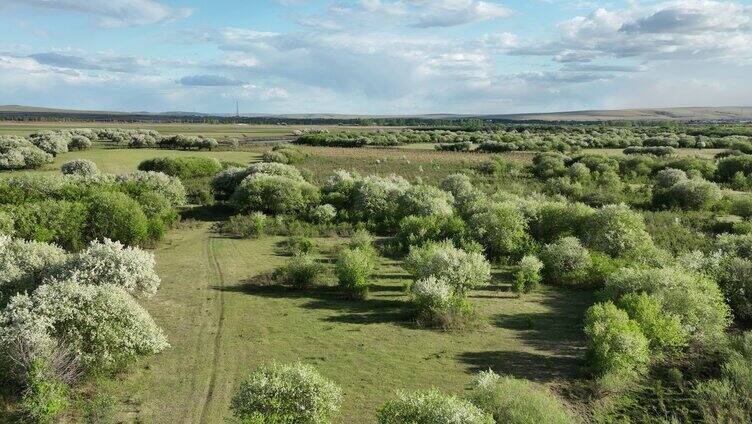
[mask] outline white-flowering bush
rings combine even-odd
[[[84,159],[78,159],[66,162],[61,166],[61,170],[63,174],[70,175],[93,175],[98,173],[98,168],[96,164],[92,161]]]
[[[639,255],[641,251],[645,251],[653,246],[651,237],[645,229],[645,225],[642,215],[632,210],[627,205],[608,205],[601,208],[587,218],[584,224],[583,241],[587,247],[606,253],[614,257],[634,256]]]
[[[128,174],[118,175],[117,180],[127,193],[136,197],[144,191],[154,191],[161,194],[170,201],[173,206],[182,205],[186,203],[186,190],[179,178],[169,176],[160,172],[142,171],[137,171]]]
[[[454,199],[451,194],[433,186],[423,185],[413,185],[406,190],[398,200],[401,216],[407,216],[411,215],[422,216],[440,215],[445,216],[452,215]]]
[[[0,235],[0,305],[4,304],[5,298],[21,290],[34,288],[44,276],[58,268],[66,259],[66,252],[57,246],[45,243],[13,239],[8,236]]]
[[[13,169],[27,169],[40,167],[44,164],[52,162],[53,158],[52,155],[42,150],[30,142],[26,139],[14,136],[0,136],[0,170]]]
[[[606,280],[604,292],[612,299],[617,300],[624,294],[636,292],[644,292],[655,296],[661,303],[665,312],[679,317],[685,330],[693,341],[711,343],[722,339],[724,333],[730,322],[730,311],[724,300],[724,296],[716,283],[703,275],[696,274],[686,269],[668,267],[666,268],[624,268],[612,274]]]
[[[453,286],[444,279],[431,276],[415,281],[410,287],[410,291],[413,297],[413,301],[418,309],[420,311],[443,310],[449,307],[455,295]]]
[[[411,247],[403,266],[418,280],[427,278],[432,276],[446,281],[460,294],[471,288],[488,283],[491,277],[490,272],[491,268],[489,263],[481,254],[474,252],[467,252],[454,246],[452,242],[447,240],[439,243],[430,243],[421,247]]]
[[[310,218],[313,222],[322,224],[332,222],[336,218],[337,214],[336,208],[330,204],[323,204],[312,208],[309,214]]]
[[[101,242],[93,240],[87,248],[77,254],[71,255],[56,278],[64,280],[75,276],[77,280],[85,284],[103,285],[110,284],[121,287],[134,296],[142,296],[147,297],[155,294],[161,281],[155,270],[155,260],[153,254],[136,247],[128,247],[116,241],[105,239]]]
[[[587,249],[582,246],[579,240],[575,237],[565,237],[551,244],[544,246],[540,253],[541,259],[544,265],[544,273],[547,279],[555,283],[570,284],[576,285],[581,284],[592,262],[590,254]]]
[[[515,275],[513,290],[517,293],[529,293],[535,290],[538,286],[542,278],[541,273],[544,266],[542,261],[533,255],[526,255],[518,262],[518,269]]]
[[[295,167],[291,165],[279,163],[273,163],[259,162],[251,165],[247,168],[248,172],[248,175],[261,174],[279,176],[299,181],[304,181],[304,180],[299,170]]]
[[[29,136],[30,141],[36,146],[42,150],[54,156],[68,151],[68,138],[62,134],[51,131],[42,131],[44,132],[34,133]]]
[[[467,175],[461,174],[451,174],[442,181],[441,188],[447,192],[451,193],[454,199],[454,205],[460,215],[467,217],[480,209],[485,201],[483,193],[474,187]]]
[[[362,219],[366,221],[384,221],[394,217],[398,207],[398,200],[406,191],[410,187],[410,183],[402,177],[393,174],[385,178],[371,175],[360,179],[356,182],[353,188],[353,202],[352,206],[356,214]]]
[[[216,200],[228,200],[242,180],[249,175],[247,168],[235,167],[230,167],[216,174],[211,183],[212,192]]]
[[[4,211],[0,211],[0,235],[11,235],[14,230],[15,223],[12,215]]]
[[[68,141],[68,150],[84,150],[92,147],[93,143],[91,138],[82,135],[76,134],[72,134]]]
[[[377,416],[378,424],[404,424],[408,423],[427,424],[494,424],[493,418],[471,403],[454,396],[445,395],[434,389],[427,391],[410,393],[398,392],[396,398],[387,402],[378,409]]]
[[[683,170],[671,168],[667,168],[660,171],[656,174],[656,187],[662,189],[667,189],[680,182],[688,179],[687,174]]]
[[[39,316],[34,312],[32,299],[26,294],[20,294],[13,297],[4,309],[0,310],[0,371],[9,377],[15,378],[19,383],[23,383],[34,360],[48,358],[56,347],[57,343],[51,336],[51,331],[53,327],[53,322],[49,317]]]
[[[339,410],[342,399],[342,395],[340,387],[319,374],[312,366],[303,364],[282,365],[274,363],[269,365],[262,365],[251,374],[237,389],[232,399],[231,406],[234,416],[244,422],[255,423],[328,424]]]
[[[145,309],[136,302],[134,298],[122,288],[111,284],[98,285],[80,284],[75,277],[70,280],[57,282],[40,286],[30,296],[31,319],[41,319],[51,322],[50,334],[52,338],[64,344],[80,361],[85,368],[106,369],[114,369],[142,355],[158,353],[168,347],[166,337]]]

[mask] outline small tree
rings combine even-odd
[[[540,273],[543,268],[543,264],[535,255],[525,255],[520,261],[518,265],[518,269],[515,275],[513,290],[518,294],[533,292],[538,286],[542,278]]]
[[[364,297],[368,291],[369,279],[375,268],[375,259],[372,251],[359,248],[351,249],[347,248],[340,251],[335,267],[335,274],[339,282],[339,286],[351,294],[358,297]]]
[[[71,161],[65,162],[61,167],[61,173],[68,175],[93,175],[98,173],[98,169],[96,164],[90,160],[82,159],[78,159]]]
[[[404,262],[404,267],[419,280],[432,276],[446,281],[451,284],[457,293],[463,295],[468,289],[490,282],[490,265],[481,254],[466,251],[456,248],[450,240],[439,243],[430,243],[421,247],[411,247],[410,251]]]
[[[636,321],[630,319],[626,312],[617,308],[612,302],[605,302],[591,306],[586,313],[585,324],[585,332],[589,341],[588,353],[591,365],[595,373],[602,376],[607,375],[630,377],[644,372],[649,359],[649,343]]]

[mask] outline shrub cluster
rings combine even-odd
[[[0,170],[23,169],[31,169],[40,167],[45,164],[52,162],[52,155],[41,149],[27,140],[23,138],[12,136],[0,136]]]
[[[150,159],[143,161],[138,165],[138,169],[142,171],[151,171],[160,172],[170,176],[178,177],[182,179],[187,179],[212,176],[220,172],[223,168],[222,164],[215,158],[201,157],[196,156],[194,157],[163,157]]]

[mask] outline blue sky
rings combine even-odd
[[[750,106],[752,95],[752,1],[677,0],[669,1],[615,1],[605,2],[558,0],[505,1],[487,0],[216,0],[211,2],[167,0],[0,0],[0,103],[97,110],[232,112],[237,99],[243,113],[342,113],[355,114],[504,113],[616,108],[694,106]]]

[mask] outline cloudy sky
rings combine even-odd
[[[504,113],[642,107],[752,105],[752,1],[679,0],[675,1],[463,0],[192,0],[0,0],[0,103],[97,110],[234,112],[236,98],[243,113],[294,113],[315,112],[377,114],[456,113]]]

